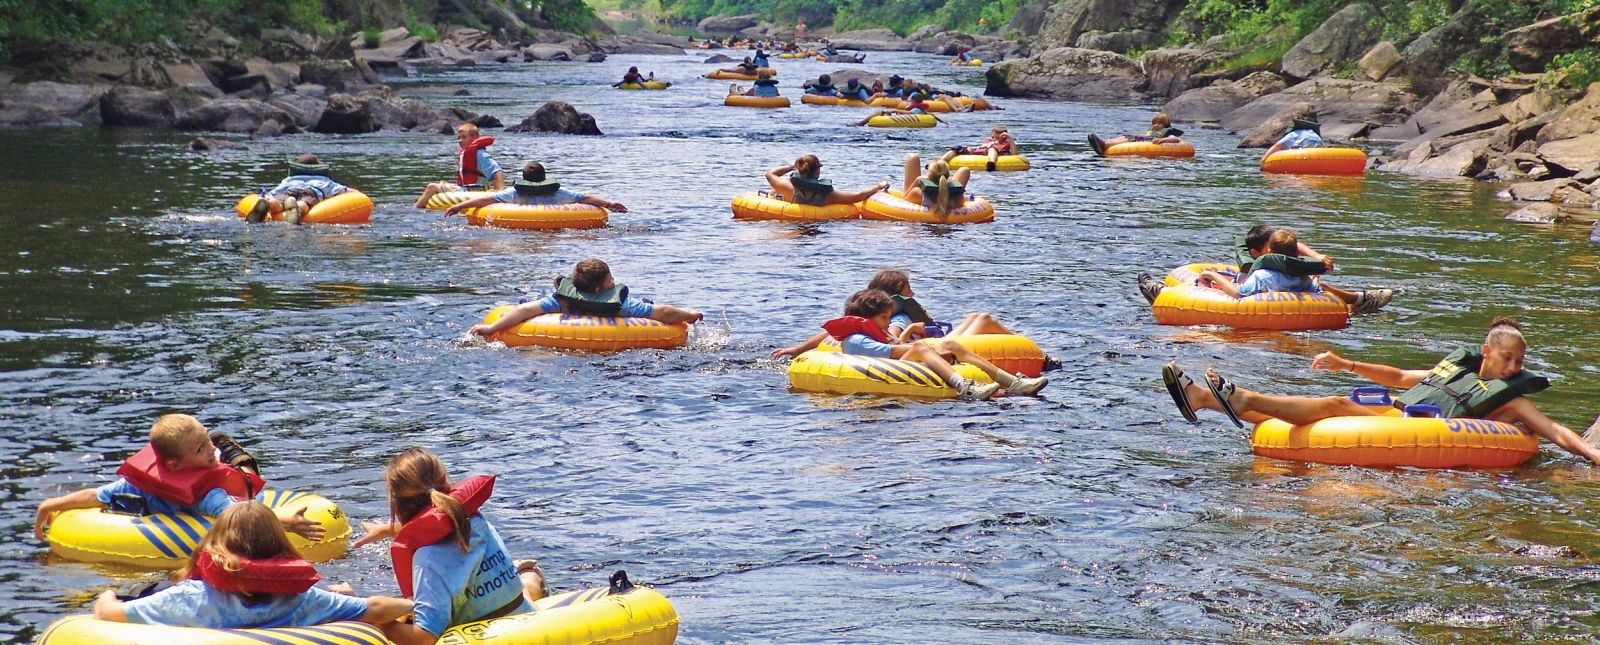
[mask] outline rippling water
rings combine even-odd
[[[691,78],[710,69],[695,57],[616,56],[601,64],[540,64],[425,72],[397,86],[467,86],[473,96],[427,99],[517,121],[551,98],[595,114],[605,138],[498,134],[493,152],[507,168],[542,159],[565,185],[619,199],[633,209],[599,230],[535,233],[476,228],[409,207],[423,182],[448,176],[454,141],[438,134],[296,135],[202,157],[180,150],[187,134],[130,130],[0,131],[0,518],[0,639],[25,642],[56,617],[83,610],[99,588],[155,575],[51,560],[31,535],[32,510],[43,498],[106,481],[159,413],[184,410],[252,445],[276,485],[323,492],[358,519],[386,515],[381,466],[400,449],[421,445],[441,454],[456,474],[499,473],[491,514],[519,557],[538,557],[560,590],[601,584],[613,567],[660,588],[682,614],[682,642],[1510,643],[1591,640],[1599,628],[1593,470],[1551,445],[1529,467],[1499,472],[1376,470],[1296,464],[1251,456],[1246,433],[1209,414],[1200,427],[1182,423],[1159,384],[1159,364],[1174,357],[1277,393],[1328,394],[1357,381],[1307,369],[1311,354],[1331,348],[1370,360],[1420,366],[1477,337],[1492,315],[1513,314],[1528,323],[1532,366],[1558,374],[1555,388],[1535,400],[1558,420],[1581,430],[1597,411],[1596,254],[1584,227],[1513,225],[1490,187],[1373,175],[1361,181],[1264,178],[1229,134],[1191,128],[1200,153],[1193,161],[1098,160],[1086,150],[1084,134],[1142,129],[1150,108],[1006,100],[1005,111],[953,116],[932,131],[884,131],[846,127],[861,111],[806,106],[777,111],[722,108],[726,83]],[[934,403],[793,393],[769,350],[805,338],[880,267],[907,268],[921,299],[942,318],[989,310],[1067,363],[1040,399]],[[1260,220],[1291,227],[1338,260],[1337,285],[1396,287],[1395,303],[1339,332],[1268,333],[1156,326],[1133,281],[1135,273],[1224,257],[1231,235]],[[736,192],[763,187],[761,170],[816,152],[837,186],[852,187],[898,176],[903,155],[979,139],[993,124],[1009,124],[1035,165],[1028,174],[978,175],[971,185],[1000,211],[994,224],[947,227],[849,221],[806,226],[732,221],[727,202]],[[691,348],[602,355],[513,350],[462,339],[492,305],[541,294],[555,275],[586,256],[603,257],[636,293],[709,313]],[[369,227],[243,226],[231,211],[238,194],[279,178],[284,155],[313,150],[380,203]],[[938,57],[872,53],[868,67],[980,90],[981,70],[947,68]],[[384,547],[373,545],[321,569],[367,593],[395,593]],[[668,92],[617,92],[608,87],[631,63],[679,83]],[[784,93],[830,65],[780,61]]]

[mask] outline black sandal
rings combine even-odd
[[[1205,380],[1213,395],[1222,410],[1234,424],[1240,428],[1245,427],[1232,407],[1228,397],[1237,389],[1234,385],[1219,375],[1217,375],[1217,381],[1213,382],[1208,376]]]
[[[1193,384],[1192,380],[1184,374],[1174,361],[1163,366],[1163,380],[1174,402],[1185,419],[1192,423],[1199,423],[1198,418],[1186,396],[1185,391],[1185,386]]]

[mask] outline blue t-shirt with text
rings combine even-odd
[[[504,543],[496,531],[482,515],[473,515],[470,521],[472,535],[465,554],[453,539],[416,549],[413,562],[413,579],[415,583],[414,607],[415,625],[437,636],[453,626],[479,620],[522,598],[522,584]],[[524,598],[520,607],[511,613],[525,613],[533,608]]]
[[[124,606],[128,623],[216,629],[302,627],[358,619],[367,612],[367,599],[333,593],[315,587],[302,594],[273,594],[269,601],[258,605],[246,605],[243,595],[216,589],[203,581],[190,579],[147,597],[127,602]]]

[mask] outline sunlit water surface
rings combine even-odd
[[[1503,472],[1376,470],[1296,464],[1251,456],[1245,432],[1208,413],[1199,427],[1183,423],[1160,386],[1159,365],[1174,358],[1276,393],[1340,392],[1357,381],[1308,369],[1310,355],[1330,349],[1371,360],[1419,367],[1478,337],[1492,315],[1511,314],[1527,322],[1533,366],[1556,374],[1556,387],[1535,400],[1560,422],[1582,429],[1597,411],[1596,254],[1584,227],[1513,225],[1490,187],[1372,175],[1363,180],[1267,178],[1223,131],[1188,128],[1201,153],[1193,161],[1099,160],[1087,152],[1084,135],[1142,129],[1151,108],[1004,100],[1005,111],[947,116],[950,125],[922,131],[847,127],[862,111],[805,106],[773,111],[721,107],[727,83],[692,78],[709,70],[698,55],[424,71],[396,87],[462,86],[472,95],[426,98],[518,121],[552,98],[596,115],[604,138],[501,134],[491,150],[508,169],[538,158],[567,186],[621,200],[632,209],[598,231],[524,232],[478,228],[409,206],[424,182],[449,176],[454,142],[441,134],[300,135],[249,143],[250,150],[192,155],[173,131],[0,131],[0,518],[0,638],[28,642],[54,618],[83,610],[98,589],[156,575],[52,561],[30,531],[40,499],[107,481],[159,413],[186,411],[254,446],[275,485],[322,492],[358,519],[386,516],[381,467],[397,451],[418,445],[440,453],[458,477],[483,471],[501,476],[490,513],[517,556],[540,558],[558,590],[598,585],[617,567],[668,595],[681,615],[681,642],[1508,643],[1590,640],[1598,627],[1593,470],[1550,445],[1527,467]],[[941,318],[988,310],[1066,362],[1042,397],[967,404],[793,393],[769,350],[807,337],[881,267],[906,268],[921,299]],[[1156,326],[1133,281],[1136,273],[1224,257],[1231,236],[1258,221],[1291,227],[1338,260],[1337,284],[1396,288],[1391,307],[1337,332],[1265,333]],[[838,187],[898,177],[904,154],[977,141],[994,124],[1010,125],[1035,165],[1030,173],[976,176],[971,189],[996,203],[994,224],[942,227],[864,221],[800,225],[732,221],[732,195],[763,186],[761,171],[815,152]],[[598,355],[516,350],[463,339],[491,306],[543,294],[552,277],[586,256],[603,257],[635,294],[708,312],[688,349]],[[349,227],[244,226],[231,211],[239,194],[280,178],[285,155],[315,151],[379,203],[370,225]],[[980,91],[981,70],[947,68],[938,57],[871,53],[867,67]],[[321,569],[370,593],[396,593],[384,546],[375,544]],[[608,87],[631,64],[678,83],[667,92],[619,92]],[[832,66],[778,61],[783,90]]]

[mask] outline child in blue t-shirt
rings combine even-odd
[[[1282,150],[1319,147],[1324,144],[1323,140],[1320,135],[1320,125],[1316,119],[1314,114],[1307,118],[1297,118],[1292,120],[1289,131],[1275,143],[1267,149],[1262,158],[1262,164],[1271,155]]]
[[[257,501],[237,503],[220,514],[210,532],[202,539],[175,585],[150,595],[124,602],[111,590],[103,591],[94,604],[94,616],[101,620],[143,624],[216,629],[303,627],[341,621],[357,620],[380,626],[397,620],[413,610],[411,601],[384,597],[358,598],[347,583],[324,590],[313,586],[320,578],[313,566],[301,559],[282,531],[272,510]]]
[[[56,514],[62,511],[85,508],[105,508],[136,497],[137,508],[121,509],[143,515],[183,513],[212,517],[218,516],[228,507],[246,498],[247,494],[236,495],[221,487],[195,493],[193,502],[185,503],[163,497],[141,489],[123,476],[115,481],[97,488],[85,489],[46,500],[37,509],[34,527],[36,538],[46,540],[45,531]],[[149,433],[149,447],[168,473],[192,473],[196,471],[219,468],[217,443],[223,444],[229,465],[240,471],[239,476],[258,476],[256,461],[225,433],[211,433],[194,417],[184,414],[170,414],[160,417],[152,426]],[[282,530],[291,531],[311,541],[318,541],[325,535],[321,523],[304,517],[305,506],[279,515]]]
[[[693,323],[703,319],[702,313],[669,305],[652,303],[627,296],[626,286],[619,287],[614,280],[607,264],[599,259],[590,258],[579,262],[569,278],[557,277],[558,293],[516,306],[491,324],[479,324],[471,327],[468,333],[487,338],[535,317],[548,313],[596,313],[596,308],[583,312],[584,300],[593,301],[597,307],[611,305],[617,310],[611,316],[647,318],[668,324]],[[574,298],[567,298],[558,294],[564,280],[574,291]]]
[[[1235,285],[1231,279],[1214,270],[1203,270],[1200,275],[1201,285],[1210,280],[1210,285],[1236,298],[1271,292],[1289,292],[1322,293],[1322,289],[1311,276],[1292,276],[1266,267],[1255,267],[1243,282]],[[1280,228],[1274,231],[1268,239],[1267,252],[1293,256],[1298,253],[1300,246],[1297,236],[1292,230]]]
[[[296,224],[319,202],[348,191],[348,187],[330,178],[328,165],[323,163],[315,154],[301,154],[289,163],[290,174],[277,185],[260,193],[261,198],[246,215],[246,222],[259,223],[269,214],[282,216],[287,223]]]

